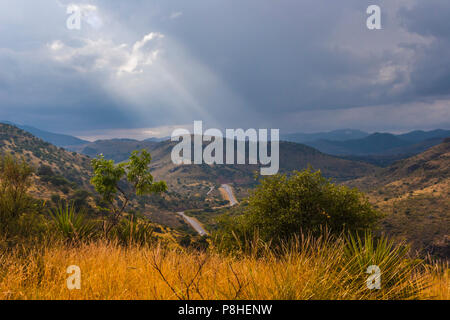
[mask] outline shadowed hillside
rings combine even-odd
[[[378,206],[381,210],[387,213],[383,223],[384,230],[397,237],[408,240],[415,244],[415,248],[424,248],[436,255],[450,257],[450,240],[449,236],[450,224],[450,204],[448,200],[450,196],[450,139],[446,138],[444,142],[418,155],[397,162],[385,169],[375,174],[354,181],[349,184],[360,188],[368,193],[372,202]]]
[[[194,180],[208,180],[212,182],[234,182],[240,184],[248,184],[254,182],[254,173],[259,170],[259,166],[255,165],[186,165],[180,166],[173,164],[170,157],[172,149],[177,143],[168,140],[161,142],[128,140],[124,139],[114,139],[97,141],[85,146],[80,151],[92,157],[101,153],[107,158],[117,161],[124,161],[133,150],[144,148],[151,152],[153,160],[152,165],[156,176],[164,177],[166,180],[182,178]],[[353,179],[376,171],[377,167],[362,162],[346,160],[324,154],[306,145],[281,141],[280,146],[280,171],[285,172],[304,169],[309,165],[321,170],[325,176],[341,181]]]
[[[35,169],[34,179],[36,183],[32,191],[33,194],[42,198],[49,199],[52,194],[64,195],[78,188],[91,189],[89,182],[89,178],[91,174],[90,157],[72,152],[66,151],[40,139],[25,131],[14,126],[6,124],[0,124],[0,154],[10,154],[16,157],[22,158]]]

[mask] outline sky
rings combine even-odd
[[[152,136],[167,136],[176,127],[192,127],[193,120],[202,120],[206,128],[277,128],[283,133],[328,131],[337,129],[350,128],[374,132],[403,132],[418,129],[450,128],[450,0],[345,0],[339,1],[317,0],[134,0],[122,1],[100,0],[71,1],[57,0],[0,0],[0,119],[33,126],[45,130],[76,135],[88,139],[115,137],[146,138]],[[366,25],[368,6],[373,4],[381,8],[381,30],[369,30]],[[80,30],[67,28],[68,9],[81,11]]]

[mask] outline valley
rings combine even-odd
[[[215,219],[221,215],[239,211],[249,193],[262,177],[254,176],[258,169],[258,165],[176,165],[171,162],[170,153],[175,142],[165,141],[121,139],[103,140],[76,146],[78,152],[65,150],[35,137],[29,133],[8,124],[0,124],[0,149],[2,154],[10,153],[23,158],[36,168],[32,192],[34,196],[51,201],[63,199],[85,202],[91,212],[95,212],[95,208],[100,201],[89,182],[92,172],[89,161],[99,154],[118,163],[127,159],[133,150],[146,149],[152,154],[151,169],[155,179],[167,181],[168,192],[160,195],[151,195],[132,199],[133,210],[141,213],[153,222],[183,232],[196,233],[203,235],[215,228]],[[449,205],[450,167],[449,138],[441,143],[431,147],[424,152],[394,163],[384,168],[359,160],[344,159],[326,154],[305,145],[291,142],[280,142],[280,172],[289,174],[293,170],[300,170],[311,166],[315,169],[320,169],[324,175],[334,181],[363,190],[377,209],[386,214],[379,229],[401,240],[412,242],[415,250],[425,250],[441,256],[450,256],[448,232],[450,228]]]

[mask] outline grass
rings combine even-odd
[[[19,247],[0,255],[0,299],[179,299],[449,299],[449,272],[448,265],[413,263],[406,257],[402,256],[400,247],[391,248],[390,253],[384,255],[369,246],[361,248],[359,243],[350,244],[343,239],[314,239],[305,237],[286,245],[280,252],[275,253],[262,244],[257,245],[251,255],[230,255],[220,254],[213,250],[207,252],[187,251],[177,248],[170,248],[156,244],[152,246],[122,246],[116,243],[101,241],[69,246],[63,243],[25,250]],[[381,290],[369,290],[366,286],[366,263],[372,263],[377,258],[381,268],[391,268],[382,275]],[[78,265],[81,270],[81,290],[68,290],[66,284],[69,275],[65,271],[69,265]],[[369,257],[371,250],[375,255]],[[353,257],[347,253],[351,250]]]

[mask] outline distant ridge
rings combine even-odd
[[[348,140],[357,139],[363,138],[369,136],[369,133],[360,130],[350,129],[339,129],[341,130],[336,130],[328,132],[308,133],[299,133],[287,134],[281,135],[281,140],[292,142],[303,143],[320,140],[344,141]]]
[[[21,129],[30,133],[39,138],[56,146],[66,148],[72,146],[77,146],[89,143],[89,141],[83,140],[76,137],[64,134],[53,133],[36,128],[31,126],[18,124],[7,121],[1,121],[1,123],[13,125]]]

